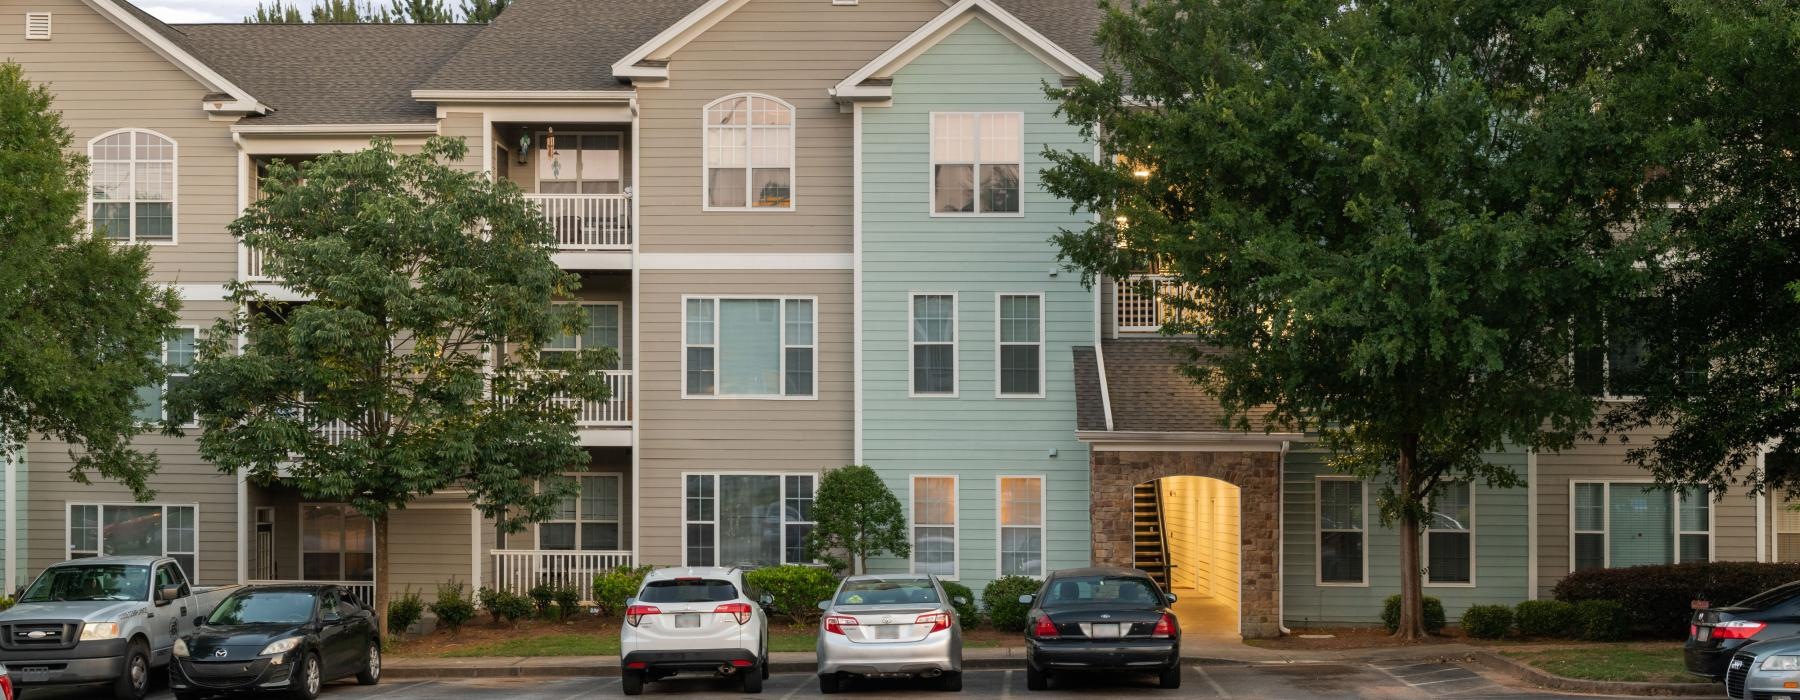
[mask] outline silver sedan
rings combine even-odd
[[[835,693],[852,677],[919,677],[936,679],[943,690],[961,691],[962,641],[959,620],[951,601],[934,575],[855,575],[843,581],[833,599],[818,604],[824,612],[817,648],[817,663],[821,693]]]

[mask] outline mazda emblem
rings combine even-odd
[[[1101,614],[1100,617],[1102,619],[1110,619],[1110,614]]]
[[[225,657],[228,653],[226,649],[221,648],[215,651],[214,654],[215,657]]]

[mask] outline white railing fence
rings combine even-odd
[[[372,605],[374,600],[375,583],[371,581],[331,581],[282,579],[280,580],[246,580],[246,585],[323,584],[334,584],[351,592],[358,602],[364,605]]]
[[[260,249],[240,244],[241,249],[245,258],[245,271],[246,279],[253,280],[264,280],[269,279],[265,272],[265,265],[267,257],[266,253]]]
[[[590,597],[594,577],[610,569],[633,566],[633,554],[628,551],[498,550],[491,552],[493,584],[495,588],[518,594],[526,594],[532,588],[540,584],[547,584],[555,588],[574,587]]]
[[[525,194],[526,199],[537,204],[545,218],[555,231],[558,250],[625,250],[631,246],[630,203],[629,196],[622,194]]]
[[[1115,281],[1115,329],[1121,333],[1154,333],[1160,331],[1166,322],[1190,320],[1196,312],[1177,306],[1170,298],[1191,298],[1194,293],[1192,287],[1181,284],[1172,277],[1159,275],[1135,275],[1128,278]]]
[[[606,370],[605,374],[610,396],[604,401],[589,401],[561,397],[554,399],[558,404],[575,409],[577,427],[588,427],[629,426],[632,422],[631,409],[631,393],[633,389],[633,372],[629,370]]]

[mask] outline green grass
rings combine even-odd
[[[545,657],[568,656],[617,656],[620,651],[620,641],[616,634],[603,635],[576,633],[531,633],[497,642],[446,651],[436,655],[443,657]],[[817,634],[809,630],[804,632],[772,631],[769,642],[771,652],[814,652]],[[999,643],[991,640],[965,640],[964,648],[994,648]]]
[[[1681,647],[1676,645],[1617,644],[1613,645],[1588,645],[1525,651],[1501,651],[1504,655],[1550,673],[1569,678],[1603,681],[1681,683],[1699,682],[1696,678],[1685,673]]]

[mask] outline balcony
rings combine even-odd
[[[631,404],[631,393],[633,389],[633,370],[606,370],[605,374],[610,396],[604,401],[587,401],[569,397],[560,397],[552,400],[575,410],[575,422],[578,429],[593,428],[628,427],[632,425]]]
[[[1195,311],[1178,306],[1172,299],[1191,298],[1195,292],[1192,287],[1180,284],[1175,278],[1165,275],[1135,275],[1114,282],[1114,321],[1116,334],[1158,334],[1165,324],[1172,321],[1191,321],[1197,316]]]
[[[564,252],[623,251],[631,248],[630,199],[626,194],[524,194],[525,199],[537,205],[543,216],[554,231],[557,250]]]
[[[523,595],[542,583],[557,588],[572,587],[585,593],[591,590],[595,576],[615,568],[633,566],[634,554],[628,551],[503,550],[495,550],[490,553],[494,588]]]

